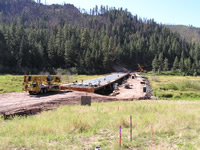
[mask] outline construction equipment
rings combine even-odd
[[[28,75],[24,75],[24,79],[23,86],[22,90],[24,91],[28,91],[30,95],[35,94],[40,94],[38,93],[43,94],[44,92],[44,94],[48,92],[49,91],[60,91],[61,89],[60,84],[59,84],[61,81],[61,77],[56,75],[43,75],[39,76],[35,75],[36,76]]]
[[[141,64],[138,64],[139,72],[142,72],[147,73],[147,71],[143,69],[140,65]]]
[[[130,89],[130,87],[128,83],[127,83],[123,86],[127,89]]]

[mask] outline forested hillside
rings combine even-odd
[[[178,32],[181,36],[182,38],[191,43],[200,43],[200,28],[192,27],[192,26],[176,25],[166,25],[169,29],[170,27],[170,30],[174,32]]]
[[[36,3],[32,0],[0,0],[0,73],[37,73],[43,71],[53,72],[53,70],[58,68],[67,69],[79,73],[91,74],[112,72],[113,65],[119,64],[133,70],[137,68],[138,62],[144,69],[157,71],[168,70],[180,70],[186,74],[196,74],[200,73],[199,67],[200,65],[200,44],[190,44],[181,38],[179,34],[171,32],[167,27],[155,23],[154,20],[143,20],[133,15],[126,10],[106,7],[102,6],[99,9],[97,6],[88,13],[82,13],[72,5],[54,5],[48,6]]]

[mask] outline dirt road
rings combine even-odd
[[[124,88],[124,84],[122,84],[119,88],[118,95],[114,96],[104,96],[92,93],[78,92],[77,91],[69,92],[65,91],[43,95],[30,95],[26,92],[20,92],[10,93],[0,94],[0,115],[4,115],[6,117],[12,115],[24,115],[35,114],[42,111],[47,110],[53,109],[58,107],[61,105],[71,105],[80,104],[81,100],[81,96],[83,96],[87,95],[92,97],[92,102],[107,102],[114,101],[127,100],[146,99],[147,97],[147,93],[143,91],[143,87],[144,85],[140,83],[145,79],[138,76],[139,77],[135,79],[129,78],[126,82],[130,85],[130,89],[128,89]]]

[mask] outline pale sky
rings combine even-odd
[[[72,4],[78,8],[80,7],[81,8],[85,9],[89,12],[90,8],[94,8],[96,4],[97,6],[101,5],[118,8],[127,8],[129,12],[130,12],[134,15],[137,13],[138,17],[150,19],[153,18],[158,23],[166,24],[187,25],[191,25],[196,27],[200,27],[200,0],[46,0],[47,4],[64,4],[64,3],[68,4],[68,3]],[[41,2],[45,3],[45,0],[41,0]]]

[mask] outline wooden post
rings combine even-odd
[[[121,132],[122,134],[122,129],[120,125],[119,136],[119,145],[121,148],[121,134],[122,136]]]
[[[153,128],[151,124],[150,126],[150,130],[151,130],[150,134],[151,140],[151,145],[153,142]]]
[[[132,115],[130,115],[130,142],[132,142]]]

